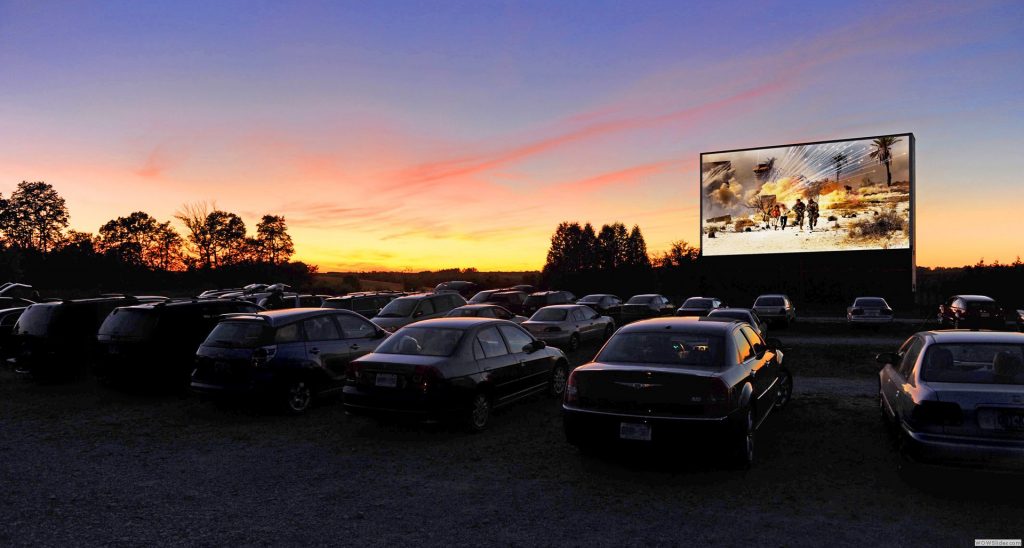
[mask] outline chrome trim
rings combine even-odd
[[[687,422],[691,421],[696,422],[722,422],[728,419],[728,416],[711,418],[707,417],[687,417],[656,415],[640,415],[609,412],[571,407],[566,404],[562,404],[563,411],[575,412],[605,416],[641,419],[668,420]]]

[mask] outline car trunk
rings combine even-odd
[[[929,386],[934,390],[939,401],[956,403],[960,406],[962,414],[962,422],[958,424],[945,424],[944,433],[955,435],[1018,439],[1024,439],[1024,385],[944,383],[930,383]]]
[[[411,390],[421,390],[424,377],[428,376],[425,372],[428,368],[435,371],[443,378],[444,373],[443,364],[449,359],[445,357],[440,357],[409,355],[395,355],[396,359],[392,361],[386,361],[382,359],[366,360],[359,360],[353,363],[351,370],[359,372],[354,378],[350,375],[348,382],[355,386],[373,391],[400,392]],[[440,380],[435,375],[431,380]]]
[[[578,407],[589,410],[640,415],[665,415],[689,417],[718,415],[710,398],[716,385],[721,387],[716,371],[696,368],[672,367],[610,366],[597,369],[586,369],[573,372],[578,398]]]
[[[235,384],[247,381],[254,367],[253,362],[255,348],[221,347],[203,345],[199,349],[196,356],[194,378],[204,383],[223,384]]]

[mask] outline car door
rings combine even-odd
[[[552,363],[546,352],[528,351],[533,344],[535,339],[520,327],[511,325],[501,325],[497,328],[504,338],[511,353],[515,358],[521,370],[520,378],[518,384],[516,393],[523,394],[535,391],[542,387],[546,387],[550,378]]]
[[[894,377],[894,397],[897,416],[900,421],[909,416],[913,409],[915,403],[911,392],[916,389],[913,372],[918,359],[926,345],[924,340],[916,336],[914,341],[900,361],[897,373]]]
[[[499,332],[497,326],[488,326],[478,330],[474,344],[474,356],[480,370],[491,389],[491,395],[495,404],[500,404],[506,402],[521,390],[520,385],[522,378],[523,370],[520,366],[519,361],[509,350],[504,339]]]
[[[348,362],[366,354],[373,352],[376,348],[385,338],[377,327],[369,321],[352,314],[338,314],[334,316],[341,329],[343,342],[349,351]]]
[[[314,363],[332,383],[339,383],[343,381],[347,364],[350,360],[351,352],[342,337],[338,325],[334,320],[331,314],[324,314],[303,320],[302,327],[306,337],[306,351],[310,361]]]
[[[747,373],[747,377],[753,388],[753,394],[751,399],[758,421],[765,416],[770,408],[771,403],[764,399],[772,380],[763,372],[763,363],[758,360],[751,345],[738,327],[731,333],[737,357],[737,363]]]
[[[740,330],[754,351],[754,358],[757,363],[757,375],[762,382],[764,391],[761,395],[759,405],[767,412],[775,405],[778,393],[776,385],[780,368],[775,359],[774,353],[770,352],[766,343],[752,328],[746,325],[741,325]]]
[[[570,321],[571,325],[580,336],[580,340],[588,340],[591,336],[591,332],[588,318],[587,320],[586,315],[581,308],[574,308],[569,310],[567,317]]]
[[[903,416],[900,408],[903,403],[903,399],[907,391],[906,387],[907,381],[906,373],[912,371],[913,365],[924,346],[924,342],[918,336],[913,336],[904,343],[897,354],[897,362],[893,364],[886,364],[883,371],[881,391],[886,404],[898,421]]]

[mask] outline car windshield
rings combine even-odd
[[[986,310],[991,311],[996,309],[996,303],[989,301],[966,301],[966,308],[969,310]]]
[[[857,298],[854,304],[855,307],[878,308],[887,308],[886,304],[884,300],[880,298]]]
[[[924,381],[977,384],[999,384],[1024,385],[1024,345],[1015,344],[950,343],[930,345],[922,362],[921,376]]]
[[[784,306],[784,302],[783,298],[779,297],[759,297],[755,302],[755,306],[774,306],[779,307]]]
[[[712,305],[712,300],[704,298],[690,298],[685,301],[682,308],[710,308]]]
[[[202,345],[210,347],[235,348],[253,348],[265,344],[269,338],[270,328],[261,321],[225,321],[217,324]]]
[[[722,337],[679,333],[656,333],[636,332],[618,334],[613,336],[594,360],[600,362],[607,362],[709,367],[721,367],[723,350]]]
[[[377,353],[407,355],[418,355],[439,357],[452,355],[457,347],[463,335],[464,331],[458,329],[411,326],[400,329],[381,344],[375,351]]]
[[[117,308],[110,313],[99,328],[98,335],[107,336],[114,339],[145,339],[151,337],[158,321],[159,317],[155,310],[143,309]]]
[[[58,314],[59,304],[45,304],[43,305],[34,305],[27,308],[20,317],[16,325],[16,333],[35,336],[46,336],[49,327]]]
[[[546,308],[537,311],[530,319],[530,321],[564,321],[567,316],[568,310],[555,308]]]
[[[642,295],[640,296],[634,296],[629,299],[626,304],[642,304],[644,305],[653,303],[654,297],[647,295]]]
[[[474,308],[465,308],[462,307],[451,310],[446,316],[449,317],[476,317],[480,314],[480,309]]]
[[[477,293],[467,302],[472,303],[481,303],[486,302],[491,295],[496,292],[492,290],[485,290]]]
[[[417,305],[420,299],[416,298],[398,298],[387,304],[376,316],[384,318],[391,317],[407,317],[411,316]]]

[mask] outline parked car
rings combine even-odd
[[[262,307],[268,310],[279,310],[295,308],[321,308],[325,300],[324,296],[307,294],[290,293],[278,294],[273,293],[265,297],[258,299],[257,304]]]
[[[676,310],[675,315],[680,316],[695,316],[700,317],[707,316],[711,311],[728,306],[724,302],[717,298],[711,297],[692,297],[685,300],[683,304]]]
[[[17,371],[30,374],[35,379],[48,381],[61,380],[77,376],[91,368],[98,356],[99,347],[96,337],[99,326],[110,312],[117,307],[141,303],[138,298],[122,296],[58,301],[33,304],[25,309],[16,322],[13,335],[17,346],[14,358]]]
[[[485,302],[492,304],[496,304],[501,306],[516,314],[522,313],[525,301],[528,295],[522,291],[514,290],[503,290],[491,294]]]
[[[373,322],[388,331],[392,332],[411,323],[423,320],[443,317],[453,309],[468,304],[458,293],[448,293],[428,293],[408,295],[394,299],[383,308],[378,315],[372,318]]]
[[[457,293],[465,299],[470,297],[477,293],[479,289],[479,285],[473,282],[465,281],[449,281],[447,282],[443,282],[437,285],[434,290],[435,293],[441,293],[452,292]]]
[[[191,378],[191,389],[205,397],[241,395],[275,403],[288,413],[299,414],[308,410],[318,396],[342,389],[346,368],[351,361],[372,351],[387,337],[387,333],[365,318],[351,311],[327,309],[290,309],[228,316],[219,321],[196,352],[195,369]]]
[[[711,310],[706,317],[718,319],[716,318],[744,321],[751,325],[758,334],[763,338],[767,337],[767,331],[768,329],[767,322],[761,319],[753,309],[745,308],[732,308],[724,307]]]
[[[468,304],[449,311],[444,317],[470,317],[493,318],[511,321],[517,324],[521,324],[528,319],[523,316],[514,314],[504,307],[492,304]]]
[[[530,316],[538,310],[546,306],[576,303],[576,297],[570,291],[542,291],[530,294],[523,303],[522,315]]]
[[[938,320],[941,327],[946,328],[988,329],[999,330],[1005,329],[1006,325],[1003,310],[994,299],[981,295],[953,295],[943,304],[938,307]]]
[[[1018,331],[1024,332],[1024,309],[1016,309],[1016,316],[1015,321]]]
[[[576,304],[586,305],[603,315],[609,316],[616,321],[621,322],[621,314],[623,303],[618,296],[610,294],[589,294],[576,301]]]
[[[885,366],[879,373],[879,405],[882,421],[896,434],[902,454],[912,460],[1020,468],[1024,467],[1024,353],[1024,334],[986,331],[930,331],[914,334],[895,352],[879,354],[876,359]]]
[[[17,345],[14,335],[14,328],[18,319],[27,307],[14,307],[0,310],[0,357],[1,363],[14,356],[17,349]]]
[[[621,308],[621,322],[626,323],[656,317],[672,315],[675,308],[673,304],[664,296],[656,294],[642,294],[631,297]]]
[[[797,320],[796,309],[789,297],[783,294],[768,294],[757,297],[752,307],[759,317],[769,322],[782,324],[785,327]]]
[[[344,408],[352,414],[404,416],[426,419],[461,418],[474,432],[485,429],[490,420],[492,410],[534,394],[546,392],[557,397],[563,393],[568,372],[568,360],[560,350],[550,348],[519,326],[507,321],[483,318],[445,318],[424,321],[399,329],[372,353],[351,363],[344,393]]]
[[[481,304],[485,303],[489,299],[492,294],[499,292],[504,290],[502,289],[491,289],[487,290],[483,290],[478,292],[466,301],[470,304]]]
[[[369,318],[376,316],[386,305],[396,298],[406,294],[402,292],[359,292],[338,297],[334,297],[325,299],[322,305],[323,308],[341,309],[351,310]]]
[[[537,311],[522,325],[535,337],[551,345],[562,347],[570,351],[578,350],[582,342],[594,340],[606,340],[615,332],[615,325],[613,320],[584,305],[569,304],[547,306]]]
[[[772,411],[786,405],[791,398],[793,378],[783,363],[783,355],[776,342],[767,343],[747,323],[674,317],[641,321],[620,328],[605,345],[592,362],[575,369],[569,376],[563,407],[563,422],[567,441],[587,449],[612,441],[647,444],[683,444],[691,450],[720,449],[734,465],[745,467],[754,463],[755,434]]]
[[[119,307],[110,312],[98,329],[97,337],[100,347],[95,373],[104,381],[130,385],[140,384],[170,388],[187,389],[197,349],[224,315],[238,313],[255,313],[262,309],[248,301],[215,299],[186,299]]]
[[[853,325],[868,325],[891,324],[895,313],[883,297],[856,297],[851,306],[847,308],[847,316],[848,324]]]
[[[511,290],[521,291],[529,295],[537,291],[534,286],[526,284],[515,285],[507,288]]]

